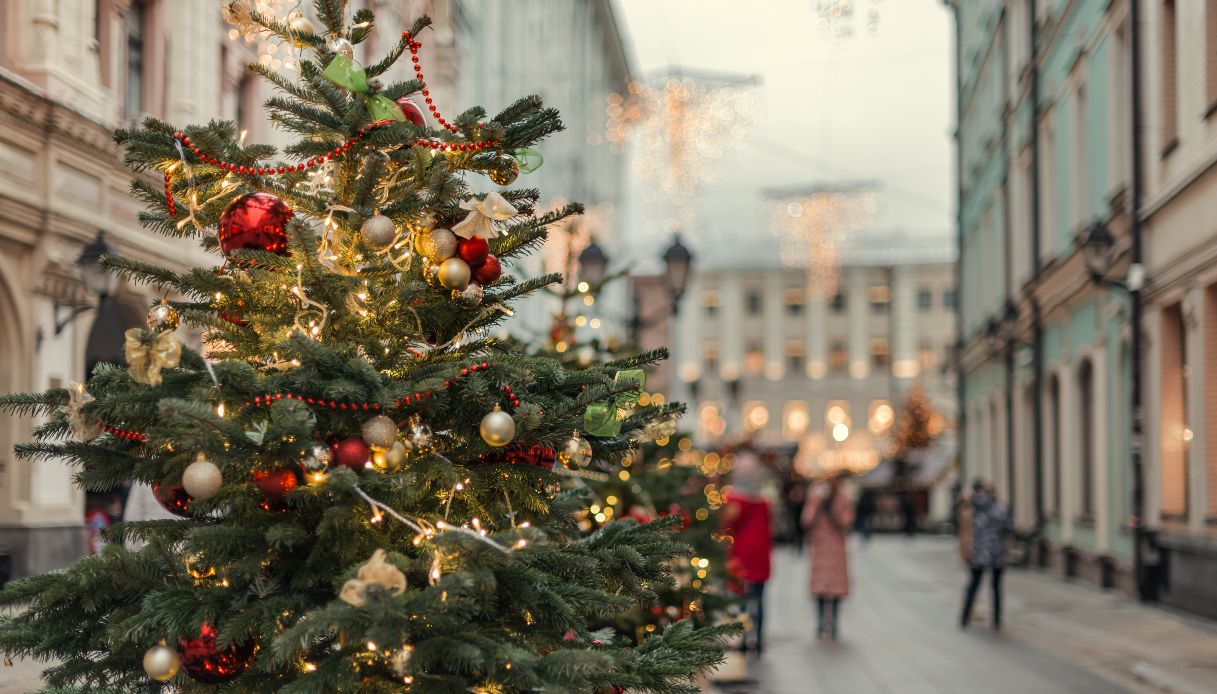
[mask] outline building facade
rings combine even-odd
[[[122,330],[142,324],[152,289],[121,285],[102,308],[65,320],[78,307],[98,301],[86,293],[76,262],[83,247],[104,230],[106,240],[124,256],[173,268],[214,264],[216,259],[189,242],[176,242],[142,230],[135,219],[141,206],[128,195],[130,176],[113,141],[112,131],[151,115],[181,126],[223,118],[237,122],[249,140],[282,146],[288,137],[273,128],[261,105],[272,89],[244,69],[255,60],[288,60],[293,49],[279,44],[270,54],[241,39],[222,19],[215,0],[74,0],[67,2],[0,2],[0,287],[0,392],[37,391],[85,379],[87,363],[121,359]],[[473,103],[484,103],[492,115],[531,88],[562,109],[572,130],[544,149],[546,163],[533,178],[548,192],[597,203],[620,204],[624,169],[604,151],[588,159],[587,132],[603,114],[607,95],[628,85],[628,67],[609,0],[584,3],[530,3],[509,13],[497,3],[444,0],[351,2],[378,12],[377,32],[357,49],[361,60],[383,53],[420,13],[435,19],[421,53],[432,95],[449,118]],[[0,581],[63,566],[87,551],[86,502],[109,514],[122,493],[88,498],[72,484],[73,469],[65,462],[30,463],[13,459],[13,443],[28,440],[35,421],[6,417],[0,420]],[[543,25],[552,41],[519,42]],[[407,61],[386,79],[409,79],[414,75]],[[612,239],[611,223],[601,231]]]
[[[1103,585],[1131,584],[1129,391],[1130,378],[1128,301],[1121,292],[1092,283],[1085,269],[1079,242],[1082,231],[1098,219],[1126,238],[1130,219],[1131,101],[1128,2],[994,1],[956,3],[959,197],[958,222],[962,306],[960,359],[964,474],[993,480],[1001,496],[1011,501],[1017,528],[1038,538],[1036,560],[1064,574],[1083,576]]]
[[[903,397],[914,384],[921,384],[940,419],[941,430],[952,428],[956,413],[954,375],[948,367],[955,338],[955,276],[949,244],[935,242],[925,245],[897,236],[870,237],[841,254],[835,295],[823,298],[808,290],[808,272],[795,267],[709,268],[696,270],[687,289],[672,337],[678,375],[689,401],[692,419],[700,439],[711,442],[743,431],[770,445],[796,445],[811,437],[843,444],[862,441],[877,452],[895,421]]]

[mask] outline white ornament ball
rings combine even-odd
[[[340,37],[331,41],[328,47],[330,52],[343,55],[349,58],[353,57],[353,46],[349,40]]]
[[[455,293],[453,298],[468,306],[477,306],[481,304],[484,295],[482,286],[475,282],[470,282],[464,290]]]
[[[143,658],[143,667],[150,678],[159,682],[165,682],[170,680],[176,675],[180,668],[180,658],[177,651],[163,644],[147,649]]]
[[[393,244],[398,235],[396,226],[390,218],[382,215],[375,215],[365,219],[360,228],[360,233],[366,243],[374,248],[379,249],[387,248]]]
[[[515,426],[514,419],[507,413],[496,407],[494,410],[484,416],[480,424],[480,435],[488,445],[495,447],[505,446],[513,439],[515,432]]]
[[[197,460],[189,464],[182,474],[181,484],[185,491],[196,500],[206,500],[214,497],[219,490],[223,483],[222,472],[216,464],[200,456]]]
[[[583,469],[590,463],[593,455],[592,447],[589,441],[581,437],[577,431],[573,436],[565,442],[558,454],[559,460],[568,468]]]
[[[419,235],[418,250],[423,256],[437,264],[456,255],[459,241],[453,232],[445,228],[437,228]]]
[[[294,35],[316,35],[316,29],[311,20],[307,17],[301,15],[291,19],[288,23],[289,31]],[[298,47],[305,48],[309,46],[309,43],[294,39],[293,44]]]
[[[313,444],[305,453],[302,459],[302,464],[305,469],[312,472],[322,471],[328,468],[331,457],[330,449],[326,446],[319,444]]]
[[[361,428],[361,436],[366,443],[374,449],[389,450],[397,439],[398,431],[396,423],[389,417],[382,415],[378,415],[366,421]]]
[[[440,264],[438,272],[438,279],[442,286],[455,291],[462,291],[468,286],[471,275],[471,269],[465,261],[459,258],[449,258]]]

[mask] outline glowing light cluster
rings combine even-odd
[[[880,26],[880,12],[885,0],[868,0],[865,9],[859,7],[862,3],[855,0],[819,0],[815,7],[821,31],[835,39],[848,39],[854,35],[856,22],[860,19],[864,20],[866,31],[873,36],[877,34]]]
[[[772,213],[773,231],[780,240],[780,257],[783,264],[790,267],[804,267],[807,271],[807,290],[813,296],[823,298],[831,296],[836,291],[839,271],[839,246],[848,234],[861,228],[873,218],[876,210],[876,196],[873,190],[865,189],[817,190],[805,194],[780,197],[774,204]]]
[[[660,197],[677,206],[686,205],[698,188],[718,180],[726,171],[723,155],[728,147],[740,148],[753,129],[753,97],[748,85],[681,76],[668,78],[655,84],[632,82],[626,95],[612,94],[608,99],[605,137],[618,152],[627,140],[633,139],[638,145],[634,166],[644,185],[644,194],[656,199]]]
[[[234,26],[229,28],[228,35],[229,40],[242,40],[248,45],[253,46],[258,55],[258,62],[274,70],[284,69],[292,71],[296,70],[298,59],[298,48],[271,34],[258,25],[252,23],[245,26]],[[254,10],[263,17],[277,20],[286,24],[291,20],[302,15],[300,10],[302,3],[297,0],[255,0],[251,4]]]

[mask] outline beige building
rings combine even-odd
[[[954,374],[948,367],[955,336],[955,282],[951,251],[947,243],[920,243],[901,236],[869,236],[841,254],[836,294],[825,299],[808,292],[806,271],[795,268],[697,268],[685,296],[673,340],[680,386],[675,398],[688,400],[700,437],[708,441],[747,430],[769,445],[794,444],[815,433],[844,442],[857,435],[879,441],[889,432],[904,394],[915,382],[923,385],[936,411],[948,422],[955,420]]]

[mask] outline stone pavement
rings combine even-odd
[[[788,549],[777,551],[774,578],[766,589],[766,651],[759,660],[734,658],[721,673],[746,680],[731,684],[720,682],[710,691],[725,694],[973,693],[1002,694],[1153,692],[1193,694],[1217,692],[1217,624],[1142,605],[1123,597],[1067,583],[1040,573],[1016,569],[1007,571],[1003,632],[995,633],[988,627],[989,592],[982,588],[972,626],[965,632],[956,626],[964,578],[952,538],[920,537],[912,540],[879,536],[864,546],[855,538],[851,546],[853,594],[842,606],[840,643],[814,640],[815,607],[807,595],[807,558]]]

